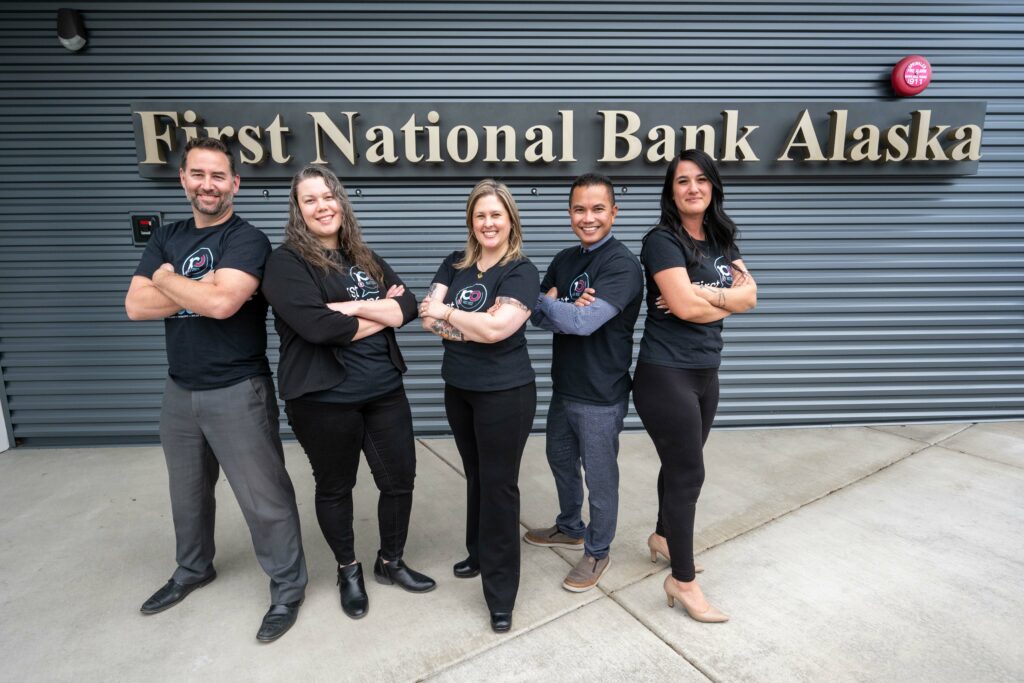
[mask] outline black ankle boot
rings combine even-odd
[[[512,612],[491,612],[490,615],[491,626],[493,631],[497,633],[504,633],[510,631],[512,624]]]
[[[385,564],[379,552],[373,570],[375,578],[379,583],[388,585],[395,584],[408,591],[420,593],[432,591],[436,586],[436,582],[431,578],[410,568],[400,559],[390,561]]]
[[[364,583],[361,564],[357,563],[338,568],[338,583],[342,608],[346,615],[354,619],[360,619],[368,613],[368,598]]]
[[[469,557],[453,565],[453,573],[456,578],[472,578],[478,576],[480,572],[479,565],[476,561]]]

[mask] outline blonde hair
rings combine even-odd
[[[474,233],[473,226],[473,211],[478,200],[486,196],[496,196],[503,205],[509,217],[510,227],[508,248],[498,265],[504,265],[510,262],[524,257],[521,220],[517,205],[508,187],[502,182],[490,178],[479,181],[468,196],[466,207],[466,222],[468,234],[463,258],[454,265],[459,270],[475,265],[482,253],[482,249]]]

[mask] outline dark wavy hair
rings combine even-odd
[[[712,185],[712,197],[704,216],[703,224],[706,240],[717,246],[727,258],[734,259],[738,251],[737,245],[738,229],[735,223],[724,211],[724,188],[714,160],[700,149],[689,149],[681,152],[670,164],[666,173],[660,200],[661,213],[656,229],[668,229],[695,252],[700,253],[696,243],[683,227],[681,216],[674,200],[674,181],[679,164],[684,161],[689,161],[697,165]]]
[[[339,231],[339,248],[345,258],[368,275],[382,287],[387,287],[382,270],[362,236],[358,221],[343,185],[332,171],[322,166],[308,165],[293,176],[289,198],[289,217],[285,227],[284,244],[313,266],[322,269],[325,275],[331,270],[343,272],[342,266],[313,234],[307,228],[298,203],[297,191],[300,184],[309,178],[321,178],[334,196],[338,199],[341,215],[341,225]]]

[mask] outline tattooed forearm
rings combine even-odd
[[[516,299],[511,297],[504,296],[500,296],[496,298],[496,303],[498,304],[515,306],[524,311],[530,311],[531,309]]]
[[[704,284],[700,284],[699,288],[709,294],[708,301],[714,306],[720,308],[725,308],[726,299],[724,289],[718,287],[714,287]]]
[[[463,334],[460,330],[447,321],[441,320],[435,320],[431,327],[432,332],[446,339],[453,341],[464,341]]]
[[[440,283],[434,282],[430,286],[426,295],[426,298],[434,298],[437,291],[441,286]]]

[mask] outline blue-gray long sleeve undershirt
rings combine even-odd
[[[620,312],[616,306],[597,297],[589,306],[577,306],[573,303],[556,300],[541,294],[538,298],[530,322],[537,327],[558,333],[588,336]]]

